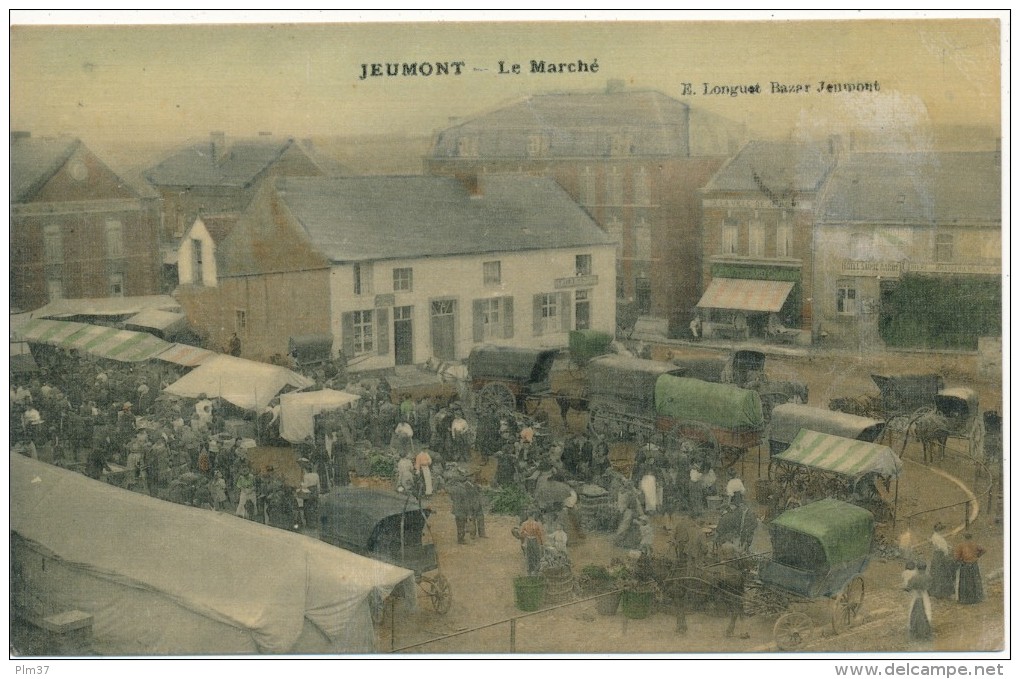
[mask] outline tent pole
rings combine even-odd
[[[899,484],[899,480],[897,476],[895,487],[894,505],[893,516],[893,526],[895,529],[898,513],[898,506]]]

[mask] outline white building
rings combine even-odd
[[[237,214],[231,215],[215,215],[199,216],[185,233],[178,247],[177,267],[179,284],[212,287],[217,286],[217,270],[216,255],[217,247],[230,232],[238,219]]]
[[[181,299],[193,323],[208,330],[211,340],[223,342],[237,331],[244,355],[265,357],[285,352],[290,336],[329,332],[354,371],[422,363],[432,357],[448,360],[464,359],[476,343],[493,343],[527,347],[566,346],[570,329],[615,330],[615,243],[553,180],[533,177],[494,176],[471,188],[450,177],[405,177],[291,178],[279,180],[259,197],[220,247],[217,290],[183,287]]]

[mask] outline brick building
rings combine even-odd
[[[700,202],[696,193],[738,146],[744,130],[731,122],[690,109],[687,105],[655,91],[626,90],[612,84],[606,91],[538,95],[440,131],[425,161],[425,173],[467,179],[493,174],[516,173],[550,176],[617,242],[617,296],[622,308],[631,307],[638,313],[667,318],[674,333],[685,311],[693,306],[701,293]],[[692,147],[705,156],[691,156]]]
[[[192,325],[207,335],[212,346],[224,346],[236,331],[246,357],[263,358],[287,351],[290,336],[332,334],[334,352],[343,351],[352,369],[368,370],[423,362],[433,356],[454,361],[465,358],[474,344],[486,342],[531,347],[566,347],[570,330],[588,328],[612,332],[615,318],[615,244],[556,183],[544,178],[514,176],[488,177],[469,187],[450,177],[280,178],[265,184],[230,232],[216,247],[216,281],[194,276],[178,288],[178,296]]]
[[[77,138],[33,138],[26,133],[11,133],[10,305],[23,309],[33,309],[60,298],[93,298],[149,295],[159,293],[159,219],[157,194],[142,182],[129,182],[112,170]]]
[[[730,333],[736,319],[747,325],[744,337],[765,337],[770,313],[787,328],[811,330],[813,312],[813,236],[820,193],[839,158],[839,139],[815,142],[749,141],[700,191],[703,223],[703,278],[706,292],[698,304],[707,336],[714,329],[720,334]]]
[[[228,139],[223,132],[212,132],[208,141],[190,144],[172,154],[145,172],[145,178],[158,192],[161,198],[162,226],[160,234],[163,256],[165,283],[171,287],[177,282],[176,259],[179,241],[200,215],[235,216],[245,209],[254,196],[261,182],[268,178],[280,176],[338,176],[348,173],[343,166],[322,154],[318,153],[310,141],[275,137],[266,133],[254,138]]]

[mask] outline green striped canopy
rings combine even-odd
[[[877,473],[884,477],[897,477],[902,470],[902,462],[890,447],[822,433],[802,428],[787,450],[772,458],[775,460],[834,473],[851,478],[858,478],[869,473]]]
[[[711,383],[696,379],[663,374],[656,380],[654,392],[656,413],[680,421],[698,422],[729,430],[755,430],[765,427],[761,401],[757,392],[726,384]]]
[[[170,343],[147,333],[130,331],[121,329],[80,323],[42,319],[34,319],[18,329],[17,334],[20,339],[28,342],[45,344],[70,350],[75,349],[94,356],[128,362],[144,361],[154,357],[170,347]]]
[[[871,512],[855,505],[833,499],[824,499],[784,512],[770,523],[774,551],[778,542],[787,549],[796,550],[798,541],[788,536],[790,531],[817,541],[821,545],[830,566],[847,563],[862,558],[870,553],[874,527],[874,520]],[[774,554],[774,558],[781,563],[789,562],[786,554]],[[795,558],[796,554],[788,555]]]

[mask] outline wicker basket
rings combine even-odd
[[[574,579],[571,570],[568,566],[558,566],[541,571],[546,583],[545,592],[545,602],[550,604],[561,603],[571,600],[573,595],[573,589]]]

